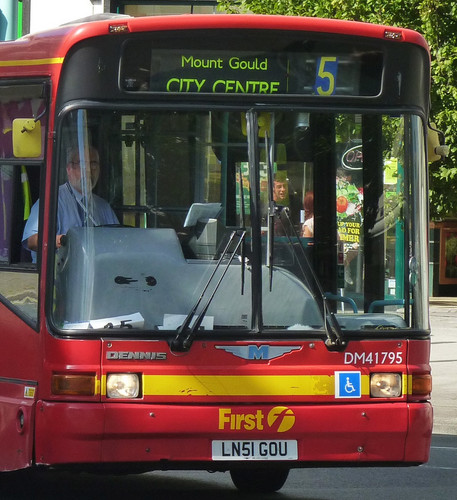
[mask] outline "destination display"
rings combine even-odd
[[[323,96],[345,95],[349,96],[368,95],[378,95],[381,89],[382,53],[367,53],[362,52],[347,54],[336,53],[270,52],[231,51],[190,49],[150,49],[146,56],[144,46],[141,51],[143,55],[134,54],[127,44],[121,63],[121,90],[181,94],[258,94],[269,95],[292,94]]]

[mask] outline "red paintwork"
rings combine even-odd
[[[146,397],[132,403],[118,402],[99,397],[76,402],[74,396],[65,401],[38,401],[36,416],[36,461],[41,464],[118,462],[157,462],[165,460],[192,468],[196,461],[211,464],[211,440],[216,439],[297,439],[299,443],[299,458],[303,463],[332,461],[355,462],[399,462],[420,463],[428,460],[432,425],[432,408],[428,402],[409,403],[406,396],[390,400],[373,400],[366,396],[356,401],[337,401],[331,396],[283,397],[202,397],[184,392],[180,397]],[[102,360],[108,351],[134,352],[140,350],[168,353],[167,360],[135,361],[118,360],[102,362],[102,373],[130,371],[152,374],[196,376],[234,374],[258,374],[260,385],[262,375],[321,374],[331,376],[337,370],[359,369],[364,373],[375,371],[406,371],[406,364],[390,365],[344,365],[345,353],[329,352],[321,342],[304,342],[302,349],[273,360],[249,362],[224,351],[214,349],[214,343],[195,342],[189,354],[174,357],[170,355],[165,342],[109,340],[110,348],[103,341]],[[346,353],[396,350],[403,356],[417,360],[420,371],[427,371],[429,342],[423,341],[391,341],[351,342]],[[94,359],[98,354],[98,342],[59,341],[56,346],[67,344],[60,354],[61,367],[57,361],[54,370],[70,368],[69,359],[74,360],[72,373],[98,367],[96,363],[79,365],[88,354]],[[220,424],[219,412],[224,409],[232,414],[262,413],[262,428],[230,428],[230,424]],[[281,433],[274,426],[267,423],[268,412],[280,405],[292,411],[295,418],[293,427]],[[301,345],[298,341],[285,345]]]
[[[4,61],[37,60],[64,57],[73,45],[84,39],[108,34],[109,26],[126,25],[130,32],[201,29],[259,29],[300,30],[314,32],[323,32],[383,39],[386,30],[391,30],[402,35],[400,40],[391,41],[394,43],[411,43],[419,45],[428,50],[428,46],[424,38],[418,33],[411,30],[350,21],[299,17],[251,15],[182,15],[176,16],[134,18],[106,21],[100,21],[84,24],[66,26],[44,32],[28,35],[16,41],[3,42],[0,46],[1,77],[16,76],[37,76],[52,75],[56,83],[60,72],[60,65],[52,65],[44,62],[34,65],[23,65],[5,66]]]
[[[366,395],[357,401],[337,401],[330,395],[297,395],[282,397],[277,394],[251,397],[226,395],[215,397],[187,395],[149,396],[131,403],[109,401],[99,393],[93,397],[56,397],[51,394],[50,380],[53,373],[93,373],[99,381],[109,371],[133,371],[149,375],[295,375],[331,376],[337,370],[356,369],[367,375],[373,370],[391,371],[391,365],[344,365],[344,353],[329,352],[319,340],[313,348],[305,341],[301,350],[267,362],[262,360],[248,361],[214,348],[214,343],[195,342],[190,352],[181,356],[172,356],[165,342],[154,342],[154,350],[168,353],[165,361],[142,362],[106,360],[106,341],[58,339],[49,334],[45,317],[45,308],[48,217],[44,217],[42,262],[40,288],[40,322],[38,332],[23,322],[0,302],[0,470],[14,470],[36,464],[123,462],[151,462],[163,460],[183,462],[191,469],[195,461],[211,462],[211,439],[277,439],[278,433],[268,429],[249,431],[222,430],[218,428],[219,408],[231,408],[234,412],[261,411],[266,415],[275,406],[285,406],[293,411],[296,419],[294,427],[280,436],[299,440],[299,459],[305,461],[391,461],[424,462],[428,460],[432,422],[432,411],[429,402],[409,402],[405,395],[394,401],[378,400],[374,403]],[[53,149],[54,110],[61,64],[49,64],[45,59],[64,58],[73,45],[84,38],[108,34],[108,25],[127,24],[131,32],[157,30],[241,28],[296,30],[348,34],[383,39],[386,27],[354,22],[271,16],[183,16],[135,18],[62,27],[52,31],[30,35],[18,41],[0,43],[0,78],[38,77],[51,79],[52,88],[47,149],[49,168]],[[406,375],[414,372],[429,373],[429,341],[403,341],[399,348],[397,340],[375,341],[350,342],[347,352],[361,352],[372,349],[401,352],[404,360],[394,368]],[[144,351],[149,349],[144,341],[116,341],[111,348],[121,351]],[[402,42],[413,43],[428,48],[425,40],[417,32],[392,28],[402,34]],[[31,384],[37,384],[35,398],[24,398],[24,389]],[[24,411],[25,427],[18,429],[17,411]],[[49,173],[45,180],[47,194],[52,186]],[[44,210],[49,214],[49,195],[44,202]],[[32,65],[21,65],[20,61],[38,61]],[[301,345],[295,341],[286,345]]]
[[[304,376],[321,377],[321,382],[315,381],[315,394],[297,394],[285,384],[283,394],[279,394],[272,389],[270,395],[255,395],[255,401],[272,403],[280,401],[285,404],[298,403],[335,403],[335,398],[333,393],[334,385],[333,376],[336,371],[359,370],[366,376],[373,372],[396,372],[407,373],[406,361],[407,357],[408,341],[402,341],[398,347],[399,341],[371,341],[367,340],[351,342],[344,352],[329,352],[322,341],[312,342],[308,341],[270,342],[263,343],[270,345],[300,346],[302,348],[275,359],[250,361],[243,359],[214,347],[224,345],[233,346],[236,342],[195,342],[188,354],[176,357],[169,355],[166,360],[145,361],[107,360],[107,352],[139,352],[144,351],[169,352],[166,342],[153,342],[151,347],[147,342],[135,341],[109,340],[110,348],[105,341],[102,348],[102,375],[119,371],[130,372],[137,372],[139,368],[144,376],[157,377],[157,385],[161,384],[161,376],[170,375],[183,378],[187,381],[188,377],[195,377],[198,386],[198,377],[232,375],[240,378],[241,385],[244,377],[258,376],[260,391],[269,381],[263,381],[262,376],[276,377],[287,376],[299,377]],[[171,389],[169,395],[144,395],[143,400],[149,403],[178,403],[187,402],[204,403],[210,400],[228,403],[252,403],[254,395],[246,395],[240,396],[221,394],[214,397],[210,387],[207,394],[198,394],[193,386],[188,388],[184,382],[180,394],[173,394]],[[395,352],[402,356],[403,362],[398,364],[344,363],[352,353],[371,352]],[[424,374],[428,358],[424,357],[423,362],[418,371]],[[320,394],[319,383],[324,384],[326,390],[331,391],[324,395]],[[374,402],[367,394],[360,398],[361,402]],[[409,397],[405,394],[395,400],[406,402]],[[262,344],[257,342],[239,342],[238,345]],[[102,396],[102,401],[107,399]]]
[[[195,461],[207,462],[207,467],[211,468],[211,440],[216,439],[262,439],[297,439],[299,443],[299,460],[306,462],[340,461],[345,462],[402,462],[424,462],[428,460],[431,436],[432,409],[430,404],[383,403],[374,405],[346,404],[314,405],[286,405],[296,416],[296,424],[290,431],[279,433],[270,429],[247,431],[219,430],[219,405],[189,405],[119,404],[45,403],[39,402],[36,425],[36,442],[37,462],[43,464],[117,462],[149,462],[168,461],[185,463],[190,469]],[[239,405],[232,408],[234,412],[261,411],[266,415],[275,405]],[[408,433],[411,423],[416,431],[412,435]]]
[[[0,470],[22,469],[31,465],[33,458],[34,413],[35,409],[35,402],[34,398],[24,398],[24,388],[29,385],[24,381],[0,381],[0,433],[1,437],[0,454]]]
[[[0,471],[20,469],[31,465],[33,458],[33,439],[35,398],[24,398],[25,387],[33,384],[27,382],[36,383],[40,377],[41,352],[40,351],[40,335],[22,321],[12,312],[0,303],[0,444]],[[18,428],[18,412],[23,412],[25,425],[23,429]]]

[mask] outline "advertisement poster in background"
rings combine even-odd
[[[440,284],[457,284],[457,227],[445,227],[440,229],[440,275],[439,280]]]
[[[340,240],[349,245],[359,245],[361,242],[361,232],[363,217],[362,211],[363,201],[363,187],[356,184],[353,180],[353,176],[349,173],[341,169],[338,173],[337,178],[337,217],[338,231]]]
[[[336,195],[337,199],[336,204],[338,238],[344,255],[342,259],[343,263],[339,263],[338,280],[338,284],[340,288],[354,285],[351,269],[351,263],[358,254],[362,241],[363,205],[363,180],[361,175],[363,162],[362,146],[359,144],[349,143],[346,147],[342,155],[340,168],[337,169],[336,188]]]

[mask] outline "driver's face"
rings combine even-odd
[[[97,183],[99,178],[100,172],[99,156],[97,150],[91,150],[89,155],[84,162],[81,162],[78,154],[75,154],[67,165],[67,175],[70,183],[77,191],[82,192],[82,186],[81,181],[83,172],[81,168],[85,168],[87,188],[88,191],[93,189]]]

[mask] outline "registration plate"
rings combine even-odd
[[[298,460],[298,449],[296,440],[214,440],[212,443],[212,460],[274,460],[278,461],[294,460]]]

